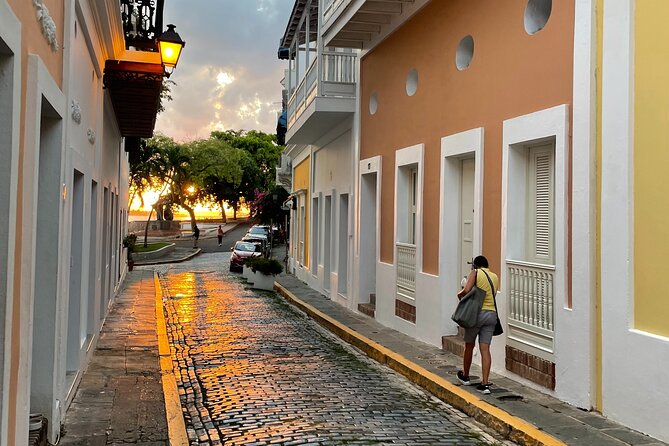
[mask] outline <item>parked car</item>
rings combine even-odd
[[[272,242],[272,232],[269,226],[259,225],[254,225],[249,229],[248,234],[254,235],[255,236],[264,235],[267,239],[269,242],[271,246]]]
[[[243,238],[242,236],[242,241],[249,242],[257,244],[261,247],[262,256],[269,257],[270,253],[270,249],[268,240],[267,240],[266,236],[249,234],[247,233]]]
[[[231,249],[230,264],[230,271],[242,271],[244,262],[251,257],[258,257],[263,255],[262,245],[245,241],[237,241]]]

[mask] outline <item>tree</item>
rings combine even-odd
[[[249,131],[239,130],[228,130],[224,132],[217,131],[211,133],[211,138],[226,141],[231,147],[240,149],[250,154],[258,170],[257,176],[252,179],[257,182],[253,185],[253,190],[257,189],[266,191],[271,189],[275,183],[275,171],[280,155],[284,148],[276,144],[276,135],[266,133],[254,130]],[[252,198],[253,197],[249,197],[249,202]]]
[[[167,196],[169,203],[180,206],[189,213],[192,228],[196,227],[196,219],[194,211],[194,206],[199,203],[207,201],[212,195],[206,186],[215,178],[222,182],[237,183],[241,182],[242,170],[238,161],[238,153],[228,145],[225,141],[211,139],[207,140],[200,140],[178,146],[180,153],[173,154],[178,158],[168,163],[175,168],[169,178],[169,189]],[[175,165],[174,161],[179,162],[179,156],[184,156],[189,161]]]
[[[258,191],[255,200],[250,203],[251,216],[262,224],[271,224],[275,222],[282,222],[289,211],[282,209],[283,203],[288,199],[289,193],[282,187],[276,186],[266,192]]]
[[[165,170],[162,155],[158,141],[162,137],[158,136],[154,139],[149,140],[141,139],[138,150],[129,152],[129,166],[130,178],[129,180],[131,193],[129,201],[129,207],[135,197],[138,197],[143,208],[144,205],[144,193],[148,190],[156,187],[163,182]]]
[[[156,202],[151,204],[151,208],[144,227],[144,247],[148,246],[149,226],[153,212],[158,206],[163,206],[166,202],[164,195],[169,185],[169,180],[176,166],[180,164],[188,163],[188,158],[184,155],[177,155],[180,150],[178,145],[172,138],[159,134],[150,139],[141,141],[137,163],[130,162],[130,178],[132,179],[134,175],[141,178],[144,175],[148,175],[148,187],[157,188],[161,189]],[[140,201],[144,207],[144,200],[140,196]]]
[[[205,178],[203,192],[210,201],[215,202],[220,205],[223,221],[226,220],[224,209],[224,203],[228,203],[229,206],[233,208],[233,218],[236,219],[237,213],[242,201],[251,201],[255,196],[255,186],[258,182],[257,178],[259,174],[259,170],[254,160],[248,152],[240,149],[231,149],[235,151],[236,163],[241,171],[241,175],[238,181],[234,181],[215,175],[211,175]]]

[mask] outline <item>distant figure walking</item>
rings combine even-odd
[[[193,230],[193,249],[196,249],[197,247],[200,234],[200,231],[197,225],[194,225]]]
[[[224,232],[221,225],[219,225],[218,228],[217,232],[218,244],[219,247],[222,246],[222,241],[224,234]]]

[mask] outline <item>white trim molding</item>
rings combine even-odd
[[[595,365],[596,353],[596,323],[594,314],[596,295],[596,153],[596,81],[595,76],[597,37],[595,0],[576,0],[575,7],[573,88],[572,135],[572,164],[571,219],[572,223],[571,250],[571,294],[572,298],[571,311],[563,311],[565,330],[559,335],[570,339],[573,345],[579,345],[579,349],[574,349],[569,354],[561,355],[556,370],[556,376],[573,376],[573,379],[561,380],[557,383],[556,390],[562,399],[581,408],[590,409],[594,403],[596,391]]]
[[[358,302],[367,302],[369,293],[372,291],[376,292],[379,286],[378,281],[378,265],[380,258],[380,248],[381,196],[382,174],[382,156],[375,156],[359,161],[358,166],[359,175],[358,182],[359,186],[357,195],[359,203],[357,207],[358,211],[357,220],[358,235],[355,239],[355,248],[357,263],[357,267],[353,270],[358,272],[359,276],[358,281]],[[376,175],[375,186],[375,195],[373,199],[375,201],[374,224],[363,228],[366,219],[363,216],[363,209],[369,205],[361,200],[370,198],[365,193],[366,191],[363,186],[363,177],[366,175]],[[364,243],[363,238],[368,236],[370,230],[374,230],[374,244],[373,261],[369,261],[369,257],[370,253],[361,249],[361,244]],[[368,271],[372,262],[374,271]]]
[[[442,300],[445,304],[442,314],[442,325],[446,333],[454,335],[457,331],[457,325],[449,319],[456,306],[456,300],[452,298],[460,289],[459,273],[460,255],[460,225],[459,212],[446,212],[446,209],[460,209],[460,193],[461,171],[460,162],[464,159],[473,158],[475,163],[474,172],[474,211],[473,234],[473,252],[479,255],[482,251],[482,232],[484,161],[483,151],[484,145],[484,129],[480,127],[441,138],[440,176],[439,247],[439,274],[442,293]]]
[[[398,241],[399,236],[398,223],[398,186],[400,173],[400,169],[405,166],[416,165],[417,171],[417,186],[416,195],[417,199],[416,210],[415,237],[416,255],[416,272],[422,272],[422,252],[423,214],[422,210],[423,204],[423,177],[424,165],[423,161],[424,155],[424,144],[417,144],[412,146],[397,150],[395,153],[395,160],[394,207],[394,242],[393,251]],[[394,253],[393,263],[396,267],[397,261]]]
[[[523,237],[525,224],[523,218],[518,216],[525,215],[525,198],[518,197],[525,194],[526,188],[525,173],[518,170],[526,166],[521,148],[544,141],[552,141],[554,145],[554,237],[553,309],[553,333],[564,333],[564,314],[568,301],[567,275],[568,249],[568,225],[562,223],[568,221],[568,199],[569,109],[568,105],[561,105],[504,121],[503,128],[502,203],[501,274],[503,287],[501,291],[508,296],[509,276],[509,267],[506,261],[521,261],[525,258],[519,251],[523,249],[526,243]],[[546,353],[540,348],[533,348],[529,345],[523,345],[523,349],[529,349],[531,353],[556,363],[557,370],[560,355],[567,355],[574,350],[572,343],[564,344],[561,335],[551,340],[551,353]],[[563,375],[558,375],[558,382],[571,380]],[[507,343],[511,342],[508,326],[505,335]],[[507,319],[506,312],[509,304],[507,298],[503,316]],[[581,379],[582,370],[570,370],[574,374],[579,373]],[[504,363],[502,354],[499,359]]]
[[[12,69],[5,72],[5,84],[10,86],[11,105],[3,103],[0,113],[1,120],[0,131],[4,136],[8,135],[9,146],[2,146],[9,161],[3,172],[9,176],[8,187],[0,193],[7,199],[7,206],[2,208],[6,219],[6,235],[7,251],[0,253],[0,256],[6,256],[6,270],[0,274],[0,280],[5,280],[4,296],[0,296],[0,303],[4,304],[3,312],[4,318],[0,323],[0,340],[3,344],[3,353],[0,357],[0,378],[2,382],[0,389],[0,445],[8,444],[9,417],[10,372],[13,359],[20,362],[22,358],[11,358],[11,348],[14,341],[12,337],[15,287],[20,285],[14,281],[16,250],[16,236],[19,144],[20,134],[22,67],[21,25],[10,7],[4,0],[0,0],[0,40],[9,48]],[[20,432],[22,426],[18,423],[11,427],[15,432]],[[18,401],[11,401],[19,408]],[[10,115],[7,119],[4,114]],[[21,388],[17,394],[20,396]],[[8,139],[3,139],[3,143]]]
[[[64,121],[68,110],[66,98],[40,58],[35,55],[28,55],[27,86],[24,137],[24,154],[22,170],[22,181],[24,205],[23,209],[22,260],[21,295],[25,300],[21,302],[21,320],[27,323],[21,325],[20,349],[23,360],[19,365],[19,376],[28,381],[19,383],[19,398],[25,398],[24,407],[30,407],[31,393],[32,360],[36,355],[32,355],[34,303],[36,286],[35,282],[37,258],[36,254],[37,240],[37,231],[38,199],[40,175],[40,148],[42,105],[45,100],[60,120]],[[53,353],[54,357],[53,370],[43,371],[53,377],[53,383],[43,383],[45,389],[49,388],[47,398],[52,398],[50,411],[44,414],[50,421],[49,426],[48,439],[53,442],[57,440],[64,402],[56,400],[59,391],[60,343],[56,341]],[[66,276],[62,270],[69,267],[61,259],[51,259],[58,263],[57,286],[53,291],[57,296],[55,304],[54,327],[50,327],[57,336],[62,330],[63,317],[61,293]],[[62,173],[63,151],[65,140],[65,123],[61,122],[61,128],[58,132],[59,141],[50,141],[54,146],[58,142],[60,152],[56,158],[60,159],[59,165],[55,167],[59,172],[60,183],[64,186]],[[18,414],[17,423],[27,423],[27,412]],[[58,222],[62,222],[63,200],[58,203]],[[58,254],[62,252],[62,240],[58,240]]]

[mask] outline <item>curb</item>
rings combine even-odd
[[[167,336],[167,330],[163,312],[162,291],[159,281],[157,272],[154,272],[154,281],[156,293],[156,318],[159,354],[161,370],[161,378],[164,396],[169,439],[170,446],[188,446],[189,443],[182,411],[179,393],[174,374],[171,353]]]
[[[199,248],[191,254],[180,259],[164,260],[159,260],[151,262],[152,261],[146,262],[135,262],[134,266],[147,266],[165,264],[180,263],[191,259],[201,253],[201,248]]]
[[[304,312],[321,325],[348,343],[359,349],[376,361],[389,367],[404,376],[440,399],[501,434],[504,438],[522,445],[535,446],[543,445],[550,446],[557,446],[566,444],[525,421],[510,414],[486,402],[437,375],[431,372],[346,326],[301,300],[276,281],[274,287],[287,301]]]

